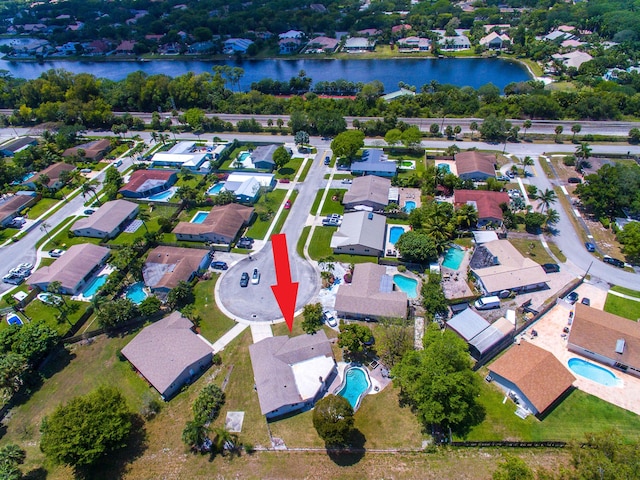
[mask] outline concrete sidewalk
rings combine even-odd
[[[212,348],[214,353],[221,351],[232,341],[240,335],[249,325],[238,323],[221,337],[220,339],[213,343]]]

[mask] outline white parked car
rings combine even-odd
[[[329,310],[325,310],[323,313],[324,320],[326,324],[333,328],[337,327],[338,325],[337,319],[335,317]]]
[[[64,254],[65,252],[65,250],[61,249],[53,249],[48,252],[49,256],[53,258],[57,258]]]

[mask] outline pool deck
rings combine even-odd
[[[398,188],[399,198],[399,206],[403,209],[407,201],[411,201],[415,202],[417,208],[421,207],[421,193],[420,189],[414,188],[406,188],[402,187]]]
[[[109,265],[105,265],[99,272],[93,275],[91,279],[87,284],[91,283],[94,279],[103,275],[110,275],[116,269]],[[71,297],[72,300],[87,302],[91,301],[92,297],[85,297],[82,292],[78,294]]]
[[[473,292],[467,283],[467,274],[466,274],[471,257],[469,249],[465,249],[465,254],[457,270],[453,270],[443,266],[441,266],[442,281],[441,284],[446,298],[450,300],[460,298],[467,298],[473,296]]]
[[[372,387],[366,395],[373,395],[378,393],[391,383],[391,380],[387,378],[383,378],[380,372],[381,370],[380,366],[376,367],[373,371],[370,368],[363,365],[353,365],[358,366],[367,370]],[[341,385],[343,381],[345,369],[353,364],[350,363],[342,362],[337,362],[338,374],[326,392],[329,394],[334,394]]]
[[[557,304],[535,324],[527,330],[526,341],[529,341],[550,352],[568,369],[568,359],[573,358],[580,358],[595,364],[610,371],[623,382],[621,387],[608,387],[571,372],[577,378],[573,385],[581,390],[627,410],[640,414],[640,404],[637,400],[640,396],[640,379],[569,351],[566,338],[562,337],[564,328],[568,325],[569,313],[575,308],[564,300],[559,300]],[[576,289],[581,298],[588,297],[591,301],[591,308],[603,309],[607,293],[603,289],[585,282]],[[536,338],[531,339],[529,334],[532,328],[539,334]]]
[[[385,238],[385,256],[390,257],[397,257],[397,252],[394,245],[389,241],[389,237],[392,227],[401,227],[406,232],[410,230],[410,226],[408,225],[392,224],[388,224],[386,233]]]
[[[456,164],[454,160],[435,160],[435,165],[437,168],[437,165],[444,164],[448,165],[449,167],[450,172],[458,176],[458,173]]]

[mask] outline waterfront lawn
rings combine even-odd
[[[202,335],[212,343],[216,341],[225,333],[235,325],[234,321],[223,314],[218,308],[215,302],[214,293],[215,286],[220,274],[213,274],[211,279],[199,281],[194,288],[195,302],[195,313],[202,319],[199,326]]]
[[[604,311],[629,319],[637,322],[640,317],[640,298],[638,301],[624,298],[608,293],[604,307]]]
[[[483,381],[479,400],[486,410],[486,417],[480,425],[473,427],[463,440],[476,441],[487,440],[544,441],[550,440],[563,441],[584,439],[584,435],[589,432],[597,432],[612,428],[617,429],[625,439],[636,440],[640,437],[640,416],[604,401],[596,397],[575,389],[541,421],[531,415],[524,420],[515,416],[516,407],[510,400],[503,404],[504,392],[497,387]],[[484,367],[481,371],[482,378],[489,372]]]
[[[256,239],[263,239],[267,232],[273,220],[273,215],[278,209],[283,200],[286,195],[287,191],[285,190],[276,189],[266,194],[263,194],[255,205],[257,217],[254,222],[248,230],[247,235]],[[260,212],[269,212],[269,218],[265,220],[260,219]]]
[[[299,157],[293,158],[282,167],[275,172],[275,178],[277,179],[286,178],[293,179],[301,166],[304,159]]]
[[[352,263],[362,263],[369,262],[378,263],[377,257],[371,256],[366,256],[342,254],[335,254],[330,247],[330,243],[332,235],[337,229],[337,227],[331,227],[323,226],[321,227],[316,227],[311,241],[309,245],[309,255],[313,260],[317,260],[331,256],[335,261],[349,264]]]

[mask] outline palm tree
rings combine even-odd
[[[81,190],[83,196],[86,200],[86,195],[91,192],[94,196],[98,205],[102,205],[100,200],[96,192],[98,188],[98,183],[94,180],[92,180],[82,185]]]
[[[147,233],[149,232],[146,222],[150,220],[151,218],[150,214],[146,211],[140,211],[138,214],[138,219],[142,221],[143,225],[144,226]]]
[[[50,236],[49,229],[51,225],[46,222],[43,221],[41,224],[40,228],[45,232],[47,236],[49,241],[51,242],[52,240]]]
[[[473,121],[470,124],[471,137],[472,141],[473,139],[474,132],[478,130],[478,126],[477,122]]]
[[[182,433],[182,439],[184,443],[188,445],[191,449],[199,451],[207,438],[210,428],[201,422],[194,420],[187,422]]]
[[[158,133],[154,131],[151,134],[151,139],[155,142],[153,143],[157,143],[158,139]]]
[[[55,294],[59,294],[62,299],[65,306],[67,306],[66,301],[64,297],[61,292],[62,292],[62,285],[60,281],[55,280],[51,282],[50,282],[47,287],[47,291]]]
[[[534,165],[534,161],[531,157],[527,156],[526,155],[522,161],[523,169],[523,171],[526,177],[526,167],[528,166],[532,166]]]
[[[456,212],[456,222],[459,228],[468,229],[473,227],[477,224],[478,218],[477,210],[471,205],[465,204],[459,208]]]
[[[544,210],[548,210],[551,205],[557,201],[557,195],[554,190],[550,189],[546,189],[539,193],[537,197],[540,203],[540,207],[541,211]]]
[[[526,131],[532,127],[532,121],[530,120],[526,120],[523,122],[523,126],[524,132],[523,138],[526,138]]]
[[[554,209],[550,208],[549,208],[546,213],[545,226],[547,228],[552,225],[556,224],[560,221],[560,217],[559,212]]]
[[[223,452],[227,450],[232,452],[236,450],[237,436],[229,431],[223,427],[214,428],[215,436],[213,443],[218,451]]]
[[[577,134],[581,131],[581,125],[579,124],[574,124],[573,126],[572,124],[571,130],[573,134],[572,141],[575,141],[575,138]]]
[[[580,172],[587,166],[588,160],[591,154],[592,150],[588,143],[582,141],[576,148],[575,156],[579,159],[576,163],[576,170]]]
[[[96,294],[91,298],[90,302],[92,307],[93,307],[94,311],[101,311],[104,304],[108,302],[108,300],[106,296]]]
[[[560,137],[563,132],[563,126],[561,125],[559,125],[555,127],[555,136],[556,134],[555,141],[556,143],[560,142]]]

